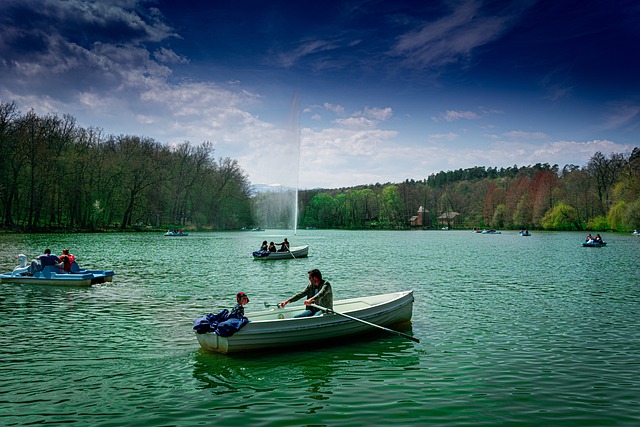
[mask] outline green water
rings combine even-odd
[[[0,235],[0,271],[12,271],[18,252],[32,258],[48,246],[56,253],[69,246],[82,267],[115,269],[115,281],[86,289],[0,284],[0,425],[185,426],[413,426],[417,425],[626,426],[640,425],[640,276],[639,272],[640,236],[605,234],[606,248],[582,248],[583,233],[535,233],[525,238],[514,232],[486,236],[465,231],[389,232],[360,232],[301,230],[295,235],[268,230],[264,232],[192,233],[187,237],[173,238],[150,234]],[[194,317],[234,306],[234,295],[242,289],[252,298],[246,313],[283,300],[304,287],[308,270],[318,267],[333,284],[336,299],[411,289],[415,290],[414,318],[409,332],[422,340],[420,344],[386,333],[336,346],[254,355],[228,356],[202,352],[191,330]],[[264,239],[278,241],[287,236],[293,245],[310,244],[309,258],[283,261],[254,261],[250,255]]]

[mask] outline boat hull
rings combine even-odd
[[[307,257],[309,248],[307,244],[306,246],[291,247],[289,252],[270,252],[267,256],[263,256],[253,255],[254,259],[265,260],[288,259],[293,259]]]
[[[83,270],[83,274],[85,272],[93,275],[91,284],[96,284],[108,282],[112,282],[113,278],[115,274],[113,270]]]
[[[585,242],[581,244],[584,247],[601,247],[606,246],[606,242],[596,243],[598,242]]]
[[[287,307],[249,314],[250,322],[230,337],[221,337],[212,332],[196,335],[201,347],[206,350],[222,353],[250,352],[268,348],[282,348],[291,347],[304,348],[305,344],[330,343],[349,336],[359,335],[379,329],[365,323],[334,314],[301,318],[291,318],[303,309],[302,307]],[[376,325],[387,327],[396,324],[407,323],[412,319],[413,291],[402,292],[336,301],[334,305],[334,310]]]
[[[77,286],[84,287],[92,285],[93,274],[85,274],[65,273],[59,274],[53,273],[45,275],[38,273],[32,276],[21,276],[23,275],[13,276],[10,273],[0,274],[0,283],[7,283],[32,284],[44,285],[65,286]]]
[[[77,286],[84,287],[106,282],[111,282],[115,273],[111,270],[80,270],[72,273],[60,272],[58,268],[47,266],[43,271],[39,271],[32,275],[26,275],[11,273],[0,274],[0,283],[38,284],[41,285],[67,286]]]

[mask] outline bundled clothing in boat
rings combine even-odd
[[[249,322],[248,318],[244,316],[244,309],[239,303],[241,310],[238,310],[236,305],[231,313],[226,309],[221,310],[219,313],[215,314],[210,313],[204,316],[195,319],[193,329],[199,334],[210,332],[213,332],[220,336],[225,337],[231,336]]]

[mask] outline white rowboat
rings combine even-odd
[[[330,342],[346,336],[360,335],[367,332],[376,331],[376,327],[367,323],[385,327],[410,321],[412,316],[413,290],[393,293],[334,301],[334,311],[362,320],[358,321],[336,314],[299,318],[292,318],[292,316],[304,310],[304,306],[290,306],[246,314],[251,321],[230,337],[222,337],[212,332],[196,335],[201,347],[206,350],[223,353],[250,352],[268,348],[293,347],[304,349],[306,344],[316,344],[320,342]]]
[[[306,257],[308,256],[309,245],[303,245],[305,246],[290,247],[290,251],[286,252],[271,252],[266,254],[260,251],[255,252],[253,253],[254,259],[268,260],[281,259],[292,259]]]

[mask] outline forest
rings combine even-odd
[[[251,186],[244,172],[235,160],[228,158],[215,159],[212,144],[205,142],[197,146],[187,142],[174,146],[167,146],[147,137],[127,135],[104,135],[100,129],[79,127],[73,117],[52,115],[38,116],[32,111],[21,114],[14,103],[0,102],[0,223],[3,229],[25,231],[97,231],[115,229],[123,230],[153,228],[235,229],[252,222]]]
[[[301,191],[302,208],[301,225],[307,227],[330,228],[468,228],[571,230],[601,230],[628,231],[640,228],[640,148],[636,147],[630,154],[613,153],[608,157],[597,151],[585,166],[567,165],[560,169],[558,165],[540,164],[529,166],[498,168],[477,167],[433,174],[421,181],[408,180],[396,184],[390,183],[327,191]]]
[[[168,145],[143,136],[127,135],[105,135],[100,128],[83,128],[70,116],[47,115],[39,116],[32,111],[22,114],[12,102],[0,102],[0,227],[6,231],[56,231],[155,230],[169,228],[182,228],[190,230],[234,230],[248,227],[293,228],[295,191],[257,192],[236,160],[229,158],[215,158],[212,143]],[[302,228],[376,229],[484,228],[517,229],[628,231],[640,228],[640,148],[636,147],[630,153],[594,154],[585,166],[540,164],[502,168],[480,166],[431,174],[426,179],[334,189],[308,189],[298,191],[297,227]]]

